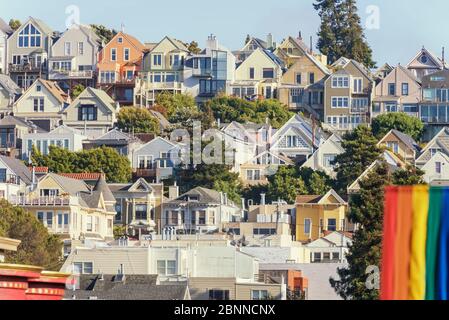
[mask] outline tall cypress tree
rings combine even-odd
[[[367,43],[361,23],[361,19],[357,12],[356,0],[317,0],[314,7],[318,12],[321,19],[321,25],[318,34],[319,38],[317,46],[320,52],[328,56],[329,63],[335,62],[338,58],[343,57],[353,59],[362,63],[368,67],[375,67],[376,63],[372,60],[372,50]]]

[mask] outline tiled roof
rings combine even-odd
[[[34,167],[35,174],[36,173],[45,174],[49,172],[49,168],[47,167]],[[33,167],[29,167],[29,170],[32,171],[33,169]]]
[[[87,181],[85,180],[90,180],[95,181],[99,180],[102,175],[105,175],[101,173],[60,173],[61,176],[73,179]]]

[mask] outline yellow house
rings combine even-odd
[[[298,196],[296,200],[296,240],[302,242],[307,242],[316,240],[324,236],[324,231],[341,231],[345,229],[346,221],[346,214],[348,209],[348,205],[334,190],[330,190],[327,194],[323,196],[314,195]]]
[[[41,223],[46,227],[50,233],[57,235],[64,241],[65,245],[66,255],[70,250],[72,241],[94,240],[98,241],[113,240],[113,221],[116,213],[114,208],[116,201],[103,176],[98,181],[94,188],[90,187],[83,181],[65,177],[52,173],[50,173],[40,179],[35,186],[33,191],[24,196],[18,197],[12,201],[15,205],[22,207],[36,216]]]
[[[277,47],[274,53],[282,60],[287,68],[289,68],[301,57],[307,53],[312,54],[318,61],[324,65],[327,65],[327,56],[317,53],[313,53],[311,49],[307,46],[303,40],[301,33],[295,38],[290,36],[283,40],[281,44]]]

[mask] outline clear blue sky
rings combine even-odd
[[[195,0],[191,1],[181,0],[156,1],[152,0],[109,0],[105,1],[93,0],[0,0],[0,16],[7,21],[13,17],[23,21],[29,16],[34,16],[46,21],[48,25],[56,30],[64,30],[67,17],[65,11],[67,6],[73,4],[80,8],[81,24],[96,23],[119,29],[122,22],[125,26],[125,31],[135,36],[143,42],[158,42],[165,34],[184,41],[197,40],[202,46],[208,34],[214,33],[222,44],[233,50],[241,48],[247,33],[264,39],[270,31],[279,43],[286,35],[296,35],[300,29],[308,44],[311,34],[315,40],[320,20],[312,6],[313,0]],[[392,64],[407,63],[420,48],[424,45],[436,54],[441,56],[441,47],[446,46],[449,59],[449,21],[448,17],[449,5],[448,0],[358,0],[358,6],[364,25],[367,16],[366,9],[368,5],[377,5],[380,10],[380,29],[366,30],[366,35],[374,51],[374,57],[379,65],[385,62]]]

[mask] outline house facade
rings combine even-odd
[[[213,190],[198,187],[193,189],[177,198],[163,203],[163,212],[161,224],[163,229],[173,230],[177,233],[191,234],[217,232],[221,231],[225,223],[236,221],[241,215],[241,210],[233,202],[228,199],[227,195]]]
[[[114,224],[126,227],[128,234],[135,236],[152,234],[156,232],[160,233],[161,228],[162,206],[164,199],[164,186],[161,184],[150,184],[145,179],[141,178],[134,183],[126,184],[108,184],[116,200],[115,208],[117,213],[114,220]]]
[[[34,83],[38,77],[46,79],[48,74],[48,60],[51,54],[51,49],[56,37],[53,31],[42,21],[31,16],[27,21],[20,26],[8,39],[7,43],[8,49],[7,56],[8,68],[8,72],[13,81],[20,87],[26,89]]]
[[[154,181],[158,182],[172,177],[174,170],[180,163],[181,158],[180,153],[182,149],[181,145],[172,142],[160,137],[157,137],[134,151],[132,165],[135,177],[138,178],[144,178],[150,181]]]
[[[12,201],[16,197],[20,196],[26,193],[28,189],[32,186],[33,182],[32,173],[29,168],[24,165],[21,161],[13,158],[0,155],[0,199],[4,199],[8,201]]]
[[[245,44],[241,49],[233,52],[233,53],[236,58],[237,65],[238,64],[239,64],[246,60],[255,50],[260,49],[264,50],[273,48],[273,37],[270,33],[267,37],[267,41],[262,40],[258,38],[247,35],[247,40],[246,38]]]
[[[311,263],[347,263],[346,257],[353,242],[351,237],[349,233],[342,232],[336,231],[331,232],[326,232],[327,234],[323,237],[311,242],[305,246],[310,250],[311,258]]]
[[[67,107],[61,112],[63,123],[67,126],[78,130],[91,139],[94,139],[105,134],[111,129],[113,128],[116,121],[116,117],[120,109],[117,103],[104,91],[88,87]]]
[[[414,76],[420,80],[421,80],[426,76],[441,70],[447,68],[447,64],[440,58],[435,55],[424,47],[423,47],[407,65],[407,69],[411,71]]]
[[[414,164],[415,160],[420,153],[420,149],[419,146],[415,140],[409,136],[397,130],[394,129],[389,132],[379,141],[378,146],[386,148],[393,152],[405,161],[410,164]]]
[[[317,196],[298,196],[296,200],[296,240],[302,242],[312,241],[323,237],[325,231],[344,231],[346,224],[346,213],[348,209],[348,205],[333,189],[325,195]]]
[[[424,165],[419,168],[424,172],[423,180],[428,184],[439,181],[445,181],[449,180],[449,157],[444,153],[440,151],[437,151]]]
[[[281,154],[291,159],[296,163],[304,163],[325,141],[322,131],[315,125],[310,123],[299,114],[295,114],[288,122],[273,135],[270,145],[270,150],[272,153]]]
[[[344,150],[341,144],[342,140],[338,134],[334,134],[326,140],[315,152],[301,167],[312,169],[316,171],[323,171],[331,177],[336,177],[335,167],[334,162],[337,156],[343,153]]]
[[[169,37],[165,37],[150,51],[145,54],[143,59],[142,68],[136,80],[136,86],[134,94],[135,98],[135,105],[147,107],[154,105],[158,94],[164,92],[170,92],[174,94],[179,93],[185,93],[184,82],[184,64],[189,52],[185,44],[180,41]]]
[[[421,120],[426,126],[423,140],[428,141],[440,131],[444,127],[449,123],[449,70],[446,69],[441,71],[437,71],[423,77],[422,80],[422,99],[419,104],[419,115]]]
[[[123,105],[132,105],[134,101],[134,93],[135,81],[139,71],[141,71],[143,55],[146,47],[138,40],[134,37],[123,32],[116,34],[107,45],[99,52],[98,57],[97,69],[98,73],[97,88],[101,89],[108,93],[113,99]]]
[[[54,43],[51,50],[51,54],[49,58],[49,79],[56,81],[66,91],[72,90],[74,86],[79,84],[85,87],[94,87],[96,84],[96,70],[97,56],[101,47],[101,40],[96,34],[90,26],[80,25],[74,24],[62,34],[60,38]]]
[[[3,116],[11,114],[13,110],[13,106],[22,93],[22,89],[18,87],[16,83],[12,81],[12,80],[9,76],[4,74],[0,74],[0,116]]]
[[[32,133],[36,134],[44,130],[38,128],[37,126],[30,122],[20,118],[8,115],[0,119],[0,154],[3,155],[14,158],[20,158],[23,144],[24,138],[27,134]]]
[[[417,167],[421,167],[425,165],[436,153],[441,152],[448,156],[449,156],[449,145],[447,141],[449,141],[449,128],[445,127],[439,131],[421,151],[420,155],[417,157],[415,162]]]
[[[202,103],[207,100],[217,96],[221,93],[226,94],[231,94],[230,84],[234,81],[236,60],[231,51],[220,44],[214,35],[210,35],[206,42],[206,46],[201,53],[189,55],[185,62],[184,79],[184,84],[187,89],[185,92],[196,98],[198,103]]]
[[[28,133],[23,136],[22,151],[22,159],[27,160],[33,149],[33,146],[44,156],[49,154],[51,146],[59,147],[72,152],[77,152],[83,150],[83,141],[87,139],[87,137],[83,135],[81,131],[68,127],[66,125],[62,125],[47,133]]]
[[[407,69],[399,65],[398,65],[375,86],[375,96],[373,100],[373,104],[371,114],[373,118],[381,114],[393,112],[404,112],[412,116],[417,117],[419,113],[418,109],[418,105],[421,99],[421,83],[416,76]]]
[[[278,85],[280,82],[283,72],[283,62],[269,50],[257,48],[235,69],[235,80],[231,85],[232,95],[242,98],[257,96],[263,97],[267,99],[277,98],[278,94]]]
[[[56,82],[45,80],[38,78],[23,94],[16,102],[14,105],[14,115],[19,117],[28,119],[43,129],[50,131],[61,124],[62,117],[61,112],[67,107],[70,102],[70,97],[58,86]]]
[[[325,81],[324,108],[324,128],[339,132],[344,132],[353,129],[362,124],[370,124],[370,112],[373,96],[374,82],[367,68],[354,60],[341,58],[334,63],[333,67],[336,71]]]
[[[12,199],[13,204],[24,208],[36,216],[41,223],[46,227],[50,233],[58,235],[65,243],[65,253],[68,254],[71,248],[72,242],[77,243],[87,240],[98,241],[113,240],[113,221],[116,214],[114,207],[116,201],[106,183],[103,176],[99,179],[96,185],[93,189],[89,188],[85,182],[75,179],[64,177],[53,173],[49,173],[39,180],[35,188],[30,192]]]
[[[301,57],[297,58],[295,63],[288,69],[282,77],[279,89],[279,100],[293,110],[306,112],[311,114],[317,119],[323,119],[324,115],[324,80],[330,75],[330,71],[313,56],[306,52]]]

